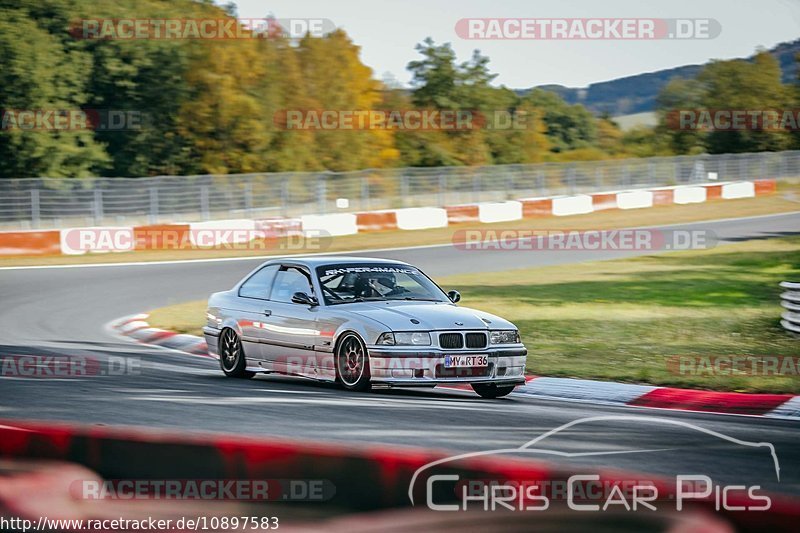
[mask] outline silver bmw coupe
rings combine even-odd
[[[483,398],[496,398],[509,394],[517,384],[523,384],[527,351],[515,326],[507,320],[484,312],[457,306],[460,296],[457,291],[445,292],[418,268],[399,261],[354,257],[314,257],[269,260],[252,271],[230,290],[213,294],[209,300],[204,332],[210,353],[219,357],[221,369],[228,377],[251,378],[257,373],[279,373],[337,382],[349,390],[364,391],[374,385],[411,387],[453,383],[469,384]]]

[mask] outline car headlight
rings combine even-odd
[[[387,332],[380,335],[376,343],[379,345],[400,345],[423,346],[427,346],[431,345],[431,338],[429,332]]]
[[[490,331],[490,344],[516,344],[520,343],[520,336],[518,330],[498,330],[494,331]]]

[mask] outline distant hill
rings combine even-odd
[[[687,65],[679,67],[592,84],[585,88],[572,88],[559,85],[544,85],[536,87],[559,94],[568,103],[580,103],[596,114],[607,113],[612,116],[625,115],[654,111],[657,96],[661,90],[671,79],[676,77],[689,78],[696,76],[704,65]],[[800,50],[800,39],[792,42],[779,44],[769,51],[779,60],[782,71],[783,83],[789,83],[796,79],[797,67],[794,57]],[[516,91],[520,94],[528,93],[530,89]]]

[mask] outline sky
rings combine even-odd
[[[551,83],[574,87],[584,87],[592,83],[689,64],[701,64],[713,59],[727,59],[752,55],[757,47],[771,48],[775,44],[800,38],[800,0],[560,0],[268,0],[236,0],[239,18],[260,18],[272,15],[279,19],[288,18],[328,19],[344,30],[361,49],[361,60],[373,69],[376,79],[393,78],[406,87],[410,79],[406,66],[409,61],[419,58],[414,46],[430,35],[437,43],[450,42],[457,54],[459,62],[467,60],[476,48],[491,59],[490,69],[498,75],[494,83],[516,89]],[[721,26],[721,34],[713,39],[631,41],[609,40],[598,41],[492,40],[466,40],[456,33],[456,22],[463,18],[605,18],[609,17],[648,18],[715,19]]]

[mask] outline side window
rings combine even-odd
[[[270,299],[274,301],[290,303],[294,293],[299,292],[304,292],[311,296],[313,293],[307,274],[295,267],[286,267],[277,273],[273,287]]]
[[[280,265],[271,265],[261,269],[245,281],[239,290],[239,296],[266,300],[270,298],[270,288]]]

